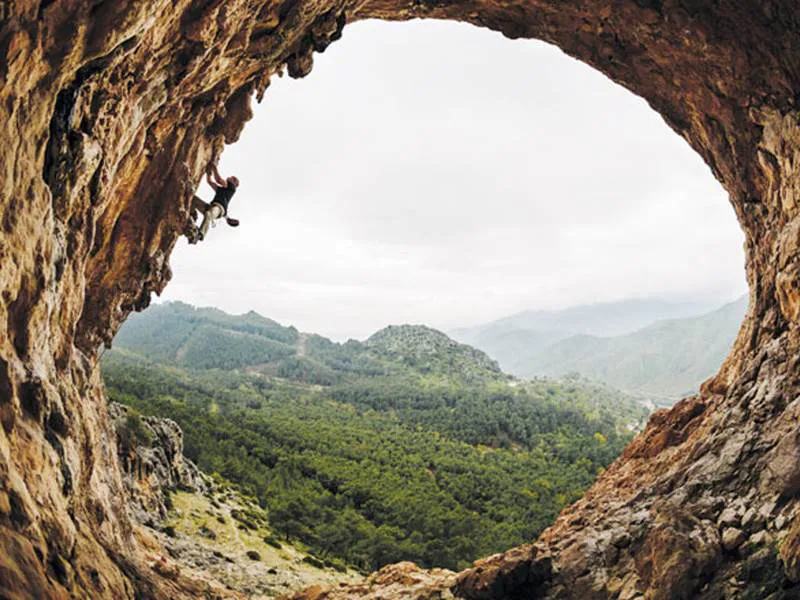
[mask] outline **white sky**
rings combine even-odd
[[[243,222],[237,230],[220,224],[196,247],[181,240],[172,257],[174,277],[163,297],[240,313],[251,309],[286,324],[339,339],[365,336],[390,323],[425,323],[443,329],[482,322],[525,309],[550,308],[630,297],[656,297],[728,301],[745,292],[743,238],[725,193],[700,158],[644,102],[595,71],[540,42],[505,39],[499,34],[456,23],[418,21],[409,23],[365,22],[347,26],[342,39],[316,58],[314,71],[304,80],[275,80],[238,143],[227,148],[220,165],[223,175],[236,174],[242,182],[229,212]],[[204,183],[199,194],[209,200],[212,194]]]

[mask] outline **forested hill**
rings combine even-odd
[[[253,312],[238,316],[230,315],[213,308],[196,308],[179,302],[153,306],[143,313],[132,315],[115,338],[113,346],[145,355],[154,360],[189,368],[240,369],[314,384],[329,385],[364,376],[390,376],[412,372],[420,374],[431,373],[460,380],[492,380],[507,379],[497,364],[481,351],[454,341],[439,331],[420,325],[390,326],[376,333],[364,342],[351,340],[341,345],[319,335],[302,333],[294,327],[286,327]]]
[[[484,353],[455,342],[440,332],[421,326],[387,327],[364,342],[335,343],[316,335],[302,333],[251,313],[239,316],[178,304],[156,305],[127,322],[102,364],[109,397],[143,412],[176,419],[185,432],[185,453],[209,474],[218,473],[257,498],[269,512],[273,528],[290,540],[298,540],[323,557],[337,558],[366,571],[404,559],[428,566],[463,567],[474,559],[533,539],[566,504],[578,498],[598,472],[616,457],[647,412],[636,400],[612,389],[573,378],[525,382],[506,376]]]
[[[388,326],[370,336],[364,344],[365,348],[379,356],[411,366],[426,372],[436,372],[449,373],[467,379],[475,379],[501,377],[502,373],[497,362],[489,358],[485,353],[470,346],[456,342],[440,331],[421,325]]]

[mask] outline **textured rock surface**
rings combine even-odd
[[[210,483],[194,464],[183,456],[183,432],[175,421],[149,416],[139,416],[126,406],[111,401],[107,407],[117,436],[117,448],[125,487],[129,497],[128,505],[134,518],[141,524],[153,519],[163,519],[168,515],[168,493],[179,489],[202,493],[209,490]]]
[[[144,307],[169,279],[168,258],[188,214],[190,198],[205,164],[236,138],[250,114],[250,94],[262,95],[272,75],[283,67],[295,78],[310,71],[313,55],[337,38],[346,22],[365,18],[402,19],[421,17],[457,19],[498,30],[510,37],[536,37],[552,42],[644,97],[705,160],[728,191],[745,235],[751,306],[729,359],[698,395],[657,416],[614,466],[532,546],[492,559],[492,567],[471,575],[419,574],[430,584],[413,583],[417,598],[429,584],[433,596],[469,578],[472,584],[459,593],[519,597],[634,598],[737,597],[760,581],[755,597],[767,597],[769,581],[782,586],[770,541],[788,534],[779,554],[792,580],[798,580],[797,465],[800,377],[800,162],[800,23],[795,0],[463,0],[282,0],[22,0],[0,2],[0,455],[0,597],[194,597],[213,594],[201,583],[153,568],[123,502],[124,488],[97,366],[98,346],[109,343],[127,313]],[[760,526],[735,553],[724,550],[718,520],[723,509],[738,504],[736,516],[756,507]],[[372,593],[411,597],[389,572],[372,582]]]
[[[448,570],[436,569],[429,571],[423,570],[410,562],[404,562],[384,567],[361,582],[351,585],[326,588],[319,586],[310,587],[305,592],[293,595],[291,599],[326,600],[346,600],[350,598],[364,598],[370,600],[377,600],[393,598],[402,598],[406,600],[421,600],[432,598],[448,600],[456,597],[450,589],[456,582],[456,574]]]

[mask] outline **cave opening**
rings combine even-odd
[[[706,314],[744,294],[742,234],[724,192],[700,157],[642,100],[593,69],[538,41],[511,41],[468,25],[433,22],[400,23],[358,23],[320,58],[308,79],[274,82],[239,140],[224,152],[219,170],[242,181],[229,213],[243,222],[239,228],[216,227],[199,246],[181,240],[171,259],[174,277],[162,298],[242,314],[236,317],[180,305],[129,319],[117,341],[122,351],[168,363],[195,394],[160,403],[142,395],[133,407],[177,420],[188,430],[186,455],[203,469],[220,468],[222,475],[251,490],[279,522],[279,530],[371,571],[393,561],[414,560],[428,567],[464,568],[469,560],[532,540],[616,458],[655,406],[669,406],[716,373],[731,345],[746,307],[742,304],[728,330],[705,371],[666,390],[643,387],[638,373],[623,385],[574,368],[581,375],[516,372],[502,357],[475,343],[519,379],[496,397],[453,381],[437,361],[403,356],[402,383],[380,371],[358,372],[352,365],[373,367],[372,344],[390,323],[423,323],[452,333],[453,327],[522,310],[649,299],[683,302],[682,317]],[[349,438],[368,439],[383,417],[399,427],[428,428],[469,446],[464,455],[490,448],[501,456],[532,456],[540,442],[568,476],[543,473],[542,463],[524,467],[532,476],[524,484],[535,511],[520,518],[525,502],[499,491],[495,507],[463,480],[465,502],[483,522],[474,547],[447,532],[443,550],[388,507],[406,503],[425,515],[436,512],[427,501],[452,492],[447,483],[399,503],[396,497],[367,500],[372,490],[350,490],[361,470],[370,471],[372,458],[335,444]],[[344,463],[346,475],[303,463],[302,452],[288,458],[279,436],[271,440],[260,420],[283,423],[314,451]],[[376,506],[386,508],[382,519],[424,543],[385,542],[389,550],[357,556],[359,541],[343,542],[351,529],[378,540]],[[568,411],[581,394],[594,394],[622,414],[585,421],[581,415],[542,416],[541,405],[556,397]],[[105,364],[111,399],[135,396],[120,380],[130,365],[112,352]],[[457,422],[470,435],[449,431],[437,415],[442,402],[483,422]],[[327,494],[348,507],[360,525],[351,527],[325,512]],[[581,423],[562,445],[542,423],[574,418]],[[441,456],[422,452],[425,474],[448,473]],[[234,455],[214,440],[235,431],[242,451]],[[589,331],[571,331],[540,349],[543,354]],[[329,527],[330,548],[307,532],[317,527]],[[593,387],[597,382],[618,388],[622,402]],[[493,403],[506,404],[503,419],[491,423]],[[506,491],[493,473],[477,480]],[[208,413],[223,433],[203,431]],[[309,430],[328,445],[322,451],[307,439]],[[367,341],[335,345],[313,334],[344,342],[349,338]],[[485,403],[476,408],[462,400],[471,394]],[[641,361],[663,359],[654,351],[646,350]],[[286,410],[294,401],[300,426]],[[448,385],[464,392],[464,398],[445,390]],[[587,467],[575,468],[584,451]],[[138,371],[141,379],[164,377]],[[422,485],[410,474],[408,486]]]
[[[192,581],[175,581],[149,564],[146,542],[132,539],[118,461],[105,443],[112,437],[96,354],[133,310],[142,308],[169,281],[169,261],[191,194],[190,185],[227,137],[236,137],[247,116],[241,99],[264,80],[262,70],[289,60],[296,75],[306,73],[313,54],[338,35],[342,22],[368,18],[405,19],[420,16],[465,20],[516,37],[545,38],[641,95],[700,154],[727,190],[744,232],[751,306],[723,372],[697,394],[658,416],[613,467],[532,546],[511,551],[459,576],[455,589],[468,597],[518,597],[545,589],[580,597],[605,593],[662,597],[722,596],[726,582],[741,582],[752,597],[768,597],[762,582],[745,579],[760,570],[740,538],[769,546],[765,560],[778,588],[789,590],[798,579],[797,459],[798,324],[800,320],[798,230],[798,25],[791,1],[723,3],[651,2],[536,2],[521,3],[285,3],[282,11],[251,2],[206,2],[155,7],[138,3],[44,3],[40,11],[18,4],[3,7],[3,88],[4,146],[14,158],[3,161],[5,200],[2,204],[3,300],[6,334],[0,364],[3,428],[3,497],[9,517],[3,524],[3,594],[13,595],[22,589],[40,597],[93,593],[109,597],[191,597]],[[44,181],[41,173],[55,156],[46,146],[58,97],[85,65],[101,56],[109,59],[76,96],[68,131],[77,146],[62,149],[66,176]],[[214,265],[207,265],[205,279],[215,279]],[[449,578],[436,591],[455,588]]]
[[[223,174],[237,174],[243,183],[231,212],[243,221],[239,229],[217,228],[200,247],[179,243],[172,257],[174,276],[163,298],[216,306],[237,314],[250,310],[336,339],[361,338],[391,322],[425,322],[445,330],[526,310],[634,298],[693,299],[708,309],[745,294],[743,236],[724,190],[699,156],[641,99],[592,68],[537,40],[510,40],[485,29],[445,21],[367,22],[352,24],[341,40],[317,57],[313,73],[301,81],[275,79],[238,142],[226,149],[221,162]],[[200,195],[212,194],[204,184]]]

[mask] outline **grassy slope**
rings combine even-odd
[[[329,584],[357,579],[360,575],[338,563],[320,560],[312,555],[301,545],[279,540],[269,526],[266,513],[254,499],[246,497],[231,485],[219,481],[208,493],[177,491],[171,495],[171,509],[160,530],[168,532],[159,536],[171,559],[209,578],[217,580],[251,598],[265,598],[279,596],[317,584]]]

